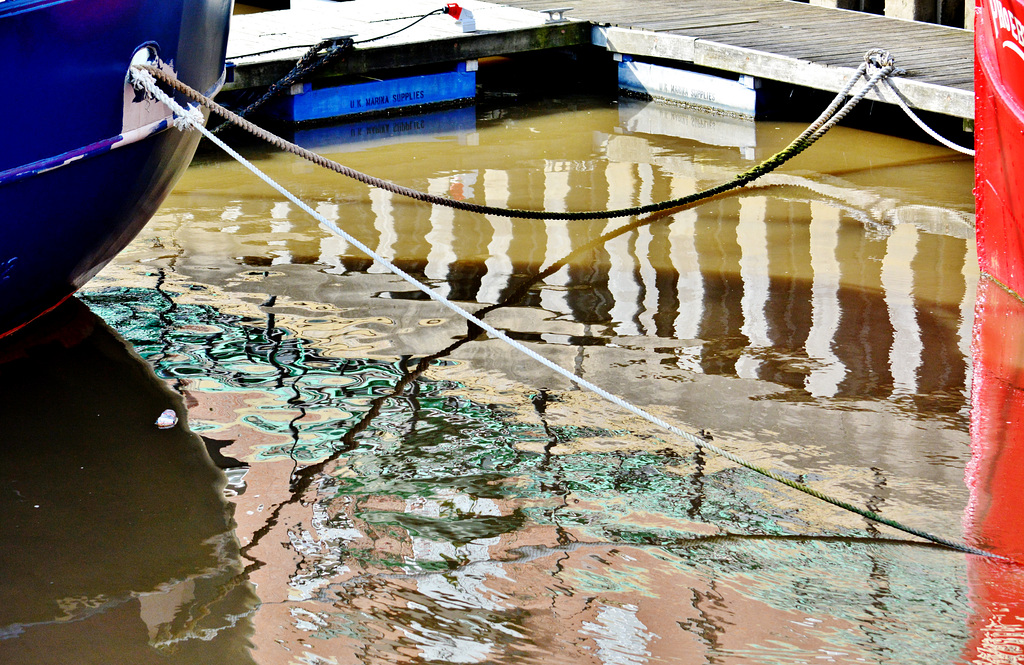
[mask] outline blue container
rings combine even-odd
[[[469,70],[464,62],[455,71],[313,89],[310,84],[304,84],[298,93],[269,103],[263,113],[277,120],[296,123],[323,120],[367,113],[373,113],[395,109],[456,102],[474,99],[476,92],[476,72]]]

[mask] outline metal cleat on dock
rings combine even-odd
[[[573,7],[563,7],[559,8],[539,9],[540,12],[548,14],[548,17],[545,23],[554,23],[568,21],[568,20],[564,15],[564,13],[573,9]]]

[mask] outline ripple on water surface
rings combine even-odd
[[[249,181],[231,164],[202,153],[145,233],[86,289],[81,299],[129,344],[118,357],[153,369],[146,378],[183,417],[175,433],[202,458],[207,504],[168,499],[162,516],[173,524],[210,524],[200,539],[222,538],[139,582],[102,577],[85,590],[29,591],[54,608],[33,618],[11,614],[0,629],[0,660],[45,663],[43,644],[64,644],[52,657],[100,652],[72,626],[122,625],[114,644],[159,662],[368,663],[972,662],[1000,649],[987,578],[962,556],[909,540],[796,494],[685,445],[484,339],[468,339],[466,326]],[[737,453],[849,500],[945,535],[958,536],[968,495],[970,346],[977,276],[971,252],[971,167],[936,147],[840,129],[827,159],[811,153],[746,193],[620,228],[617,222],[528,224],[428,208],[313,172],[289,159],[261,157],[261,164],[357,237],[445,293],[561,365]],[[391,144],[331,144],[331,133],[299,136],[356,167],[421,189],[514,207],[608,208],[676,196],[721,181],[783,145],[799,127],[698,118],[723,130],[700,140],[687,113],[641,104],[572,100],[553,106],[459,113],[441,131]],[[74,522],[95,535],[105,530],[103,495]],[[122,421],[151,425],[155,415],[119,392]],[[107,444],[110,464],[149,441],[127,433]],[[146,493],[149,470],[124,474],[121,491]],[[35,580],[60,571],[41,553],[34,560]],[[54,513],[37,528],[62,532],[65,519]],[[62,361],[66,372],[96,373],[95,367]],[[3,586],[14,595],[28,588],[8,575]],[[91,570],[96,552],[79,557]]]

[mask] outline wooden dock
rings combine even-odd
[[[557,5],[550,0],[507,0],[502,4],[468,1],[459,4],[473,11],[477,30],[465,33],[450,16],[435,15],[394,36],[361,45],[344,60],[328,66],[320,76],[337,76],[451,63],[493,56],[508,56],[545,49],[598,47],[614,53],[829,91],[840,90],[871,48],[887,49],[907,73],[894,82],[909,104],[917,109],[965,119],[974,118],[973,67],[973,35],[971,31],[783,0],[633,0],[575,0],[567,21],[554,21],[543,11]],[[321,2],[293,0],[293,9],[234,17],[227,58],[234,63],[234,77],[227,90],[267,86],[286,74],[307,47],[327,37],[354,35],[357,42],[390,32],[443,5],[433,0]],[[868,97],[892,103],[891,92],[883,91]]]
[[[656,57],[828,91],[839,91],[868,50],[878,48],[890,51],[907,74],[894,83],[914,108],[967,119],[974,118],[973,65],[973,32],[960,29],[796,2],[789,0],[682,0],[575,0],[568,16],[602,26],[595,30],[595,42],[604,42],[611,51],[639,56]],[[551,6],[551,0],[506,0],[507,5],[536,10]],[[892,98],[873,96],[888,102]]]

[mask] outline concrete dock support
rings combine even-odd
[[[893,18],[905,19],[971,29],[973,24],[973,0],[964,0],[808,0],[811,5],[851,10],[884,15]]]
[[[885,10],[886,0],[810,0],[809,4],[820,6],[858,11],[877,14],[882,14]]]
[[[885,15],[890,17],[934,23],[955,27],[964,27],[964,0],[885,0]]]

